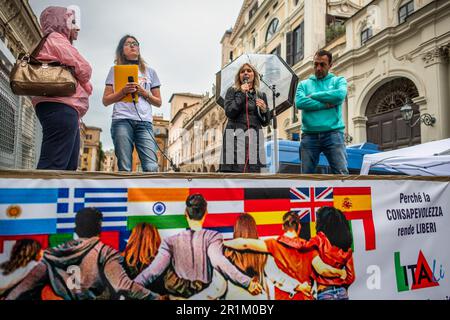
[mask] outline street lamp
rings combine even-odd
[[[411,121],[413,117],[413,112],[414,112],[412,107],[410,104],[406,103],[400,110],[401,115],[403,120],[408,123],[408,124],[411,128],[418,124],[419,122],[423,122],[426,126],[432,126],[436,123],[436,118],[427,113],[422,114],[412,125]]]

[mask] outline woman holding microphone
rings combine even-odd
[[[143,172],[158,172],[158,167],[156,149],[156,143],[153,132],[153,127],[152,106],[160,107],[162,103],[160,91],[160,82],[155,70],[147,66],[140,54],[140,45],[137,39],[129,35],[125,35],[119,42],[116,52],[115,65],[128,65],[133,64],[138,65],[139,69],[138,81],[128,83],[122,90],[116,91],[114,87],[114,67],[111,68],[105,83],[106,84],[103,97],[103,103],[106,107],[114,103],[114,108],[112,118],[111,133],[118,162],[119,171],[126,171],[130,172],[132,167],[132,153],[135,145],[142,165]],[[127,94],[135,94],[139,97],[136,104],[121,101]]]
[[[240,68],[235,77],[235,84],[227,90],[225,98],[225,113],[228,119],[223,138],[222,157],[219,171],[224,172],[247,173],[259,173],[265,165],[264,139],[262,127],[268,125],[270,120],[270,114],[267,104],[267,98],[265,94],[259,91],[259,75],[256,69],[248,63],[244,63]]]

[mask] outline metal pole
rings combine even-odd
[[[273,85],[272,88],[273,108],[273,130],[274,128],[273,136],[274,142],[273,140],[274,151],[273,149],[274,168],[275,174],[277,174],[279,170],[278,149],[277,125],[277,121],[276,116],[277,118],[276,111],[276,105],[275,107],[276,99],[276,85]]]

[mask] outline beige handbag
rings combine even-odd
[[[77,81],[68,67],[63,65],[58,62],[41,62],[35,58],[43,46],[48,36],[45,36],[36,47],[32,54],[26,54],[22,57],[18,59],[11,72],[10,77],[10,84],[12,92],[17,95],[36,96],[56,96],[60,97],[73,95],[76,91]]]

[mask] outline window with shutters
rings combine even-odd
[[[304,23],[302,22],[294,31],[287,33],[286,41],[286,51],[287,49],[286,59],[287,63],[292,66],[304,59]]]
[[[302,22],[299,27],[296,28],[293,32],[293,56],[294,54],[293,60],[293,64],[295,64],[301,60],[303,59],[304,53],[304,25]]]
[[[281,45],[282,44],[278,45],[275,49],[270,52],[270,54],[272,54],[277,55],[281,57]]]

